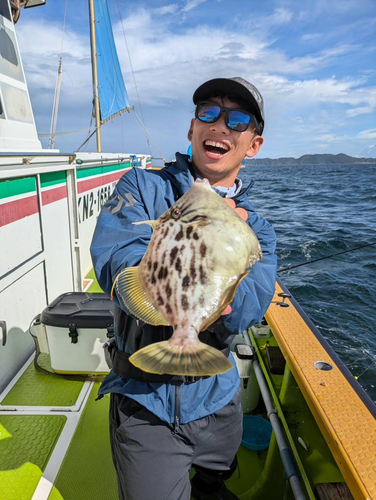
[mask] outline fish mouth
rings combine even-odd
[[[203,142],[203,147],[205,151],[206,155],[213,159],[220,159],[224,157],[230,150],[230,146],[224,142],[208,139]]]

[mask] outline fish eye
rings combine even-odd
[[[175,208],[171,210],[171,214],[173,218],[178,219],[181,215],[181,210],[179,208]]]

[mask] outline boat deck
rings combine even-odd
[[[294,299],[285,299],[291,307],[285,308],[272,303],[265,317],[298,384],[319,426],[340,469],[356,500],[376,499],[376,423],[374,411],[361,394],[357,394],[357,384],[352,376],[323,339],[314,335],[315,327],[300,309]],[[315,366],[316,361],[328,363],[334,368],[328,371],[319,370]],[[285,291],[277,283],[274,301],[281,302],[281,298],[278,294]]]
[[[36,372],[31,357],[21,371],[4,392],[0,407],[0,484],[1,500],[114,500],[118,499],[116,476],[112,463],[108,425],[109,396],[95,402],[100,382],[86,382],[73,380],[53,374],[50,375]],[[230,483],[231,490],[240,495],[254,484],[262,471],[260,456],[265,460],[266,452],[260,453],[241,447],[238,454],[239,466]],[[43,354],[39,358],[39,363],[45,370],[49,368],[48,356]]]

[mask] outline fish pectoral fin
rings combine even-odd
[[[131,267],[123,270],[116,278],[114,284],[117,295],[123,303],[126,308],[132,315],[148,324],[155,325],[161,325],[168,326],[169,324],[160,312],[156,309],[151,300],[141,285],[139,278],[139,267]]]
[[[149,373],[182,376],[212,376],[226,372],[233,367],[232,363],[219,350],[198,341],[195,343],[185,347],[171,345],[169,341],[164,341],[149,345],[134,353],[129,359],[132,364],[142,370]]]
[[[150,225],[154,230],[154,227],[157,221],[155,220],[146,220],[144,221],[132,222],[133,225],[140,225],[145,224]]]
[[[220,306],[213,315],[209,317],[205,323],[201,327],[201,331],[204,331],[220,317],[228,305],[234,300],[235,296],[237,290],[239,285],[244,278],[248,276],[250,270],[247,269],[244,273],[241,274],[237,280],[233,285],[229,287],[225,295],[222,300],[222,302]]]

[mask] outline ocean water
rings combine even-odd
[[[240,177],[245,184],[254,179],[255,183],[249,194],[249,198],[258,212],[272,224],[277,234],[278,270],[367,244],[376,241],[376,165],[362,165],[267,167],[249,165],[240,171]],[[278,275],[332,347],[372,399],[376,403],[376,245],[311,264]]]

